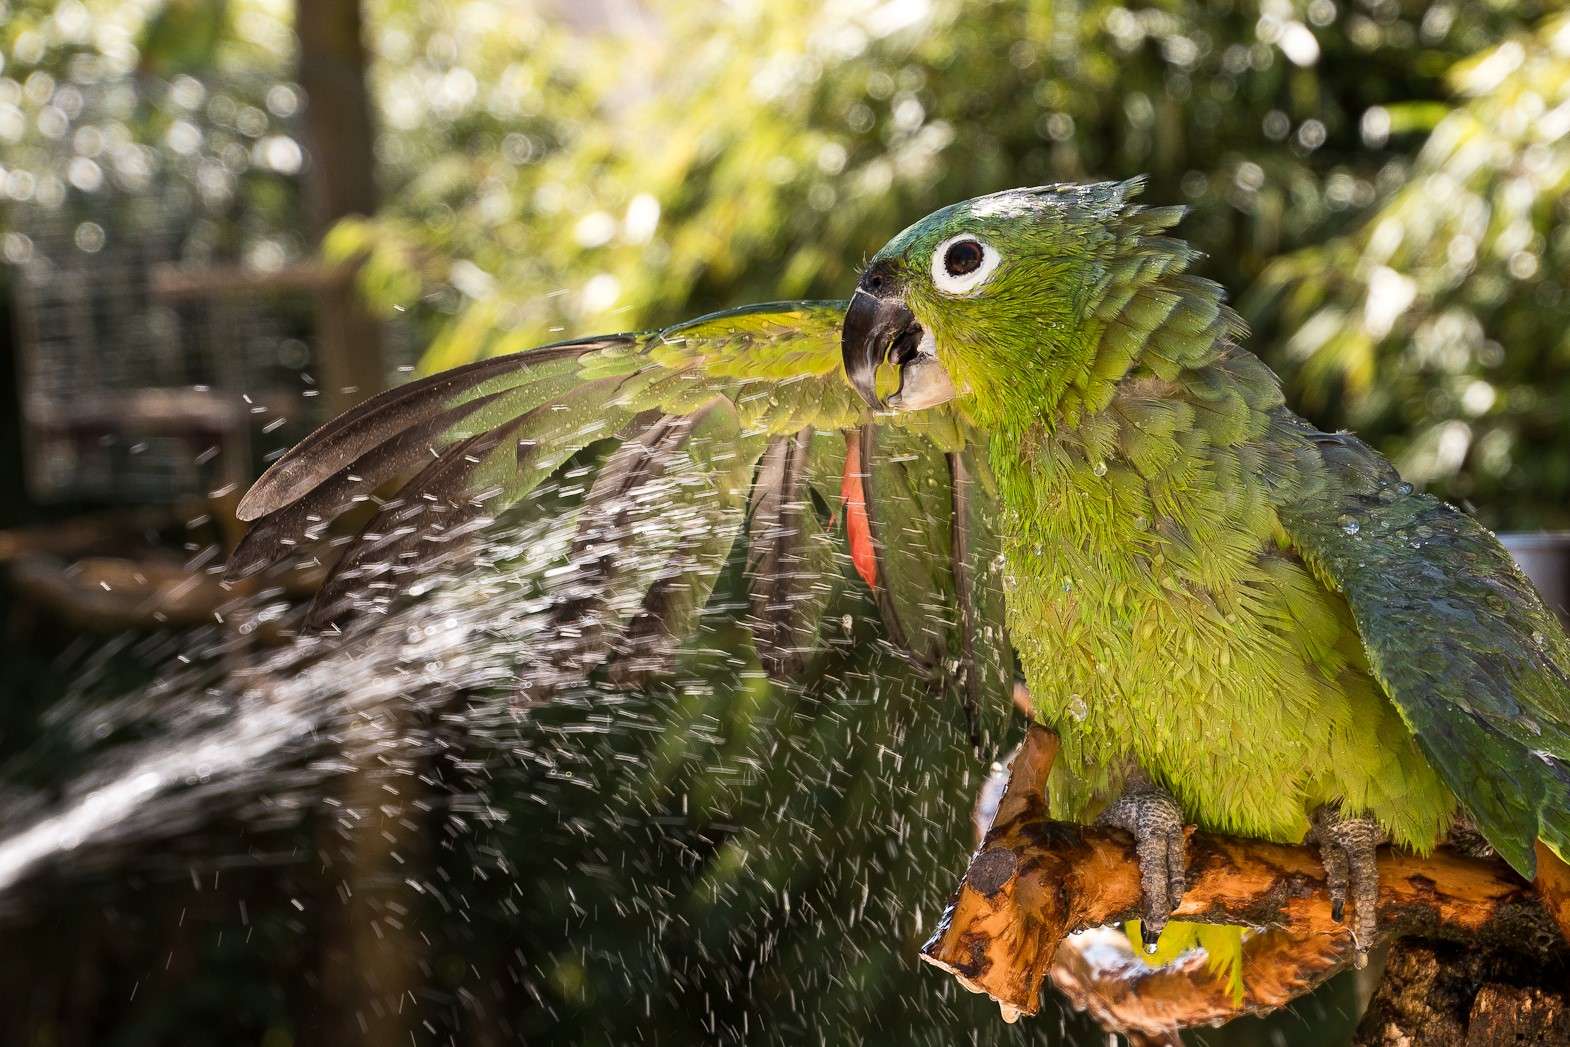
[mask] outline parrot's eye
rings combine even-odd
[[[937,289],[947,294],[962,295],[972,293],[991,275],[1000,260],[997,251],[989,245],[968,233],[946,239],[935,251],[932,260],[932,276]]]
[[[973,240],[962,240],[951,245],[944,254],[944,268],[950,276],[957,277],[973,272],[980,267],[983,257],[983,250],[980,244]]]

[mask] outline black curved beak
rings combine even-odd
[[[842,356],[847,375],[853,387],[872,408],[879,409],[885,405],[876,392],[877,369],[885,362],[901,364],[914,355],[922,337],[922,328],[908,308],[899,299],[881,298],[858,288],[846,313],[842,330]]]

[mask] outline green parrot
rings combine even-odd
[[[274,463],[238,507],[251,529],[230,562],[239,575],[257,571],[324,537],[330,522],[396,479],[402,484],[343,549],[308,614],[312,626],[337,622],[403,590],[417,572],[464,555],[463,537],[550,486],[578,495],[562,524],[572,538],[540,592],[542,633],[521,687],[543,689],[590,678],[641,679],[671,666],[733,553],[744,562],[748,605],[707,610],[745,617],[762,667],[777,678],[798,677],[849,630],[821,617],[836,586],[869,586],[886,643],[972,707],[1005,705],[1018,671],[1028,686],[1035,717],[1063,739],[1049,788],[1054,814],[1122,826],[1135,836],[1142,875],[1144,934],[1158,934],[1184,891],[1183,826],[1320,847],[1338,919],[1347,905],[1360,952],[1374,933],[1375,846],[1384,840],[1425,852],[1458,827],[1476,831],[1523,876],[1570,855],[1570,639],[1493,536],[1464,513],[1406,484],[1384,458],[1348,433],[1322,433],[1286,408],[1277,377],[1240,345],[1246,332],[1218,285],[1189,273],[1198,252],[1169,234],[1183,209],[1138,206],[1136,181],[1009,190],[943,208],[900,233],[870,260],[849,300],[752,305],[653,332],[579,339],[471,364],[385,392],[326,424]]]

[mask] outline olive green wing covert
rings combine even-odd
[[[1496,538],[1465,513],[1402,482],[1389,463],[1353,436],[1319,433],[1295,419],[1283,422],[1315,447],[1325,464],[1324,484],[1277,509],[1290,541],[1321,578],[1346,596],[1373,670],[1429,758],[1484,836],[1523,876],[1533,876],[1538,838],[1562,857],[1570,857],[1570,644],[1561,625]]]

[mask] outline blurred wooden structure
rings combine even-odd
[[[285,423],[310,425],[316,414],[298,375],[311,358],[310,299],[320,286],[341,286],[343,278],[310,265],[269,272],[183,265],[173,231],[114,237],[93,253],[78,249],[68,228],[45,216],[32,229],[33,255],[14,280],[22,419],[29,489],[40,502],[71,501],[113,505],[164,504],[245,483],[253,474],[255,431],[272,432]]]
[[[222,561],[240,534],[233,507],[264,461],[257,448],[287,446],[317,423],[386,387],[407,346],[363,307],[353,287],[353,269],[312,262],[241,266],[234,238],[190,254],[183,249],[204,217],[177,191],[164,200],[157,185],[141,199],[106,190],[93,202],[105,227],[84,241],[80,213],[42,207],[27,214],[30,256],[15,279],[23,433],[29,489],[37,501],[115,507],[112,512],[69,520],[63,528],[0,532],[0,566],[25,607],[78,630],[113,632],[222,622],[229,628],[259,579],[233,585],[221,581]],[[317,839],[323,860],[336,868],[322,902],[330,913],[318,975],[333,1003],[305,1031],[302,1043],[407,1042],[417,1025],[414,1001],[422,944],[408,913],[418,905],[405,881],[424,851],[419,798],[398,749],[409,715],[395,704],[363,709],[343,752],[351,767],[335,799],[353,815],[340,837],[328,829]],[[299,186],[310,207],[309,253],[341,218],[376,212],[375,137],[359,0],[301,0],[295,13],[299,85],[306,95],[299,136],[308,153]],[[310,584],[308,573],[288,572],[284,585]]]
[[[28,491],[37,502],[100,507],[103,511],[45,529],[0,535],[0,564],[27,605],[77,628],[100,632],[207,622],[237,597],[213,573],[240,532],[232,508],[263,462],[262,447],[288,445],[354,396],[370,394],[387,383],[381,331],[353,302],[353,269],[306,261],[262,268],[185,255],[195,218],[155,190],[148,194],[107,194],[98,220],[107,227],[84,247],[78,213],[41,208],[19,209],[14,217],[31,245],[11,284],[16,317],[20,414]],[[317,191],[333,205],[319,212],[318,231],[326,229],[355,200]],[[335,183],[343,174],[316,162],[307,171],[315,183]],[[350,180],[363,183],[372,158],[367,145]],[[351,379],[336,356],[354,356]]]
[[[207,622],[238,597],[212,573],[239,534],[232,507],[254,474],[256,430],[272,431],[285,419],[316,420],[311,399],[303,399],[288,366],[306,362],[310,298],[346,286],[349,274],[310,264],[263,272],[231,267],[188,267],[169,260],[154,238],[86,255],[44,233],[35,260],[21,271],[16,290],[20,329],[22,407],[29,487],[40,501],[68,500],[123,507],[44,528],[0,535],[0,557],[19,596],[75,628],[101,632]],[[197,532],[220,547],[205,556],[179,553]]]

